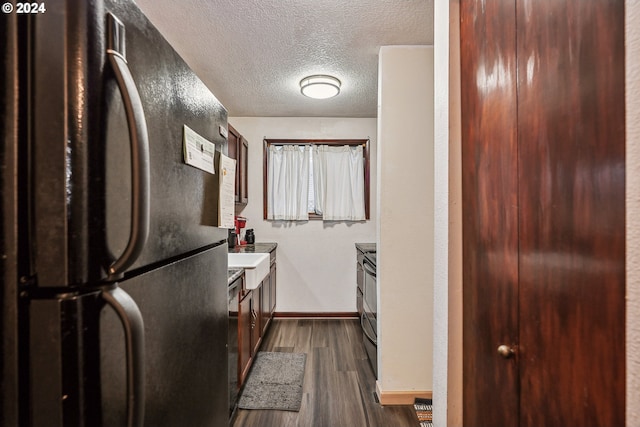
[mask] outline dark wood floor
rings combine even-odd
[[[362,333],[357,319],[339,320],[341,319],[315,320],[275,319],[261,347],[261,351],[303,352],[307,354],[303,391],[302,404],[299,412],[264,410],[238,410],[233,427],[418,427],[419,423],[411,405],[381,407],[374,398],[375,378],[366,356],[362,342]]]

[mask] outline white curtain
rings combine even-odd
[[[316,213],[323,215],[323,220],[330,221],[343,220],[356,221],[365,220],[364,191],[364,162],[362,145],[354,146],[339,146],[315,145],[313,155],[313,167]]]
[[[279,146],[270,144],[268,153],[267,202],[267,219],[274,220],[308,220],[309,155],[311,146],[299,145],[287,145]]]

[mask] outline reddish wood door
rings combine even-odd
[[[460,8],[461,24],[460,32],[461,52],[463,146],[462,150],[463,220],[463,345],[464,352],[463,393],[465,426],[518,426],[518,367],[515,360],[503,360],[497,356],[496,349],[501,344],[517,345],[518,327],[518,222],[517,116],[515,20],[515,2],[487,2],[463,1]],[[501,412],[487,410],[488,402],[500,402]]]
[[[462,117],[463,133],[464,391],[464,425],[562,426],[569,425],[624,425],[625,392],[624,299],[625,286],[624,147],[624,18],[623,1],[468,1],[461,2]],[[504,358],[496,351],[500,344],[515,350],[512,357]]]

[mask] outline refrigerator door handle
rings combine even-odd
[[[131,145],[132,183],[131,229],[127,245],[121,256],[109,266],[108,272],[111,279],[118,279],[126,269],[132,265],[140,254],[146,242],[149,232],[150,192],[149,188],[150,182],[149,149],[148,132],[142,103],[134,80],[128,67],[125,52],[125,28],[121,21],[109,12],[107,18],[108,38],[106,52],[115,75],[125,108]]]
[[[126,345],[127,407],[127,427],[142,427],[144,423],[144,412],[145,398],[144,394],[145,380],[145,365],[144,326],[141,312],[133,299],[123,290],[116,286],[101,293],[103,299],[117,314],[123,326]]]

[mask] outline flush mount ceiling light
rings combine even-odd
[[[300,81],[301,93],[306,96],[317,99],[324,99],[333,97],[339,94],[341,85],[340,79],[327,75],[313,75],[304,78]]]

